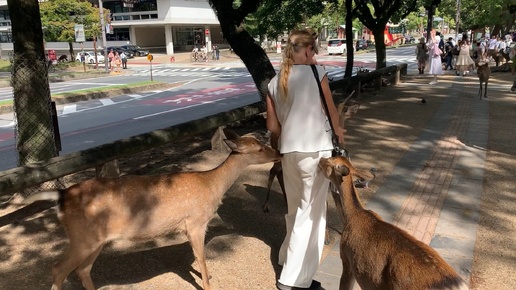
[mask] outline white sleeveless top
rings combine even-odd
[[[288,97],[285,99],[279,96],[279,80],[280,72],[271,80],[268,86],[269,93],[275,104],[275,110],[282,129],[279,142],[279,147],[280,153],[303,152],[315,152],[329,150],[333,149],[331,138],[331,128],[327,118],[322,104],[318,86],[310,65],[293,65],[290,72],[288,83]],[[320,66],[316,66],[318,71],[320,81],[326,74],[325,70]]]

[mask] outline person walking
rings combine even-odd
[[[120,54],[121,61],[122,63],[122,67],[123,69],[127,69],[127,57],[123,51]]]
[[[321,259],[326,227],[326,202],[329,185],[328,181],[318,167],[320,157],[330,157],[333,146],[329,121],[336,130],[335,133],[342,142],[344,130],[339,127],[339,117],[332,97],[326,72],[321,66],[315,65],[318,77],[317,80],[311,66],[317,50],[316,37],[307,29],[293,31],[289,36],[284,52],[280,71],[270,82],[268,86],[266,126],[271,133],[271,144],[279,144],[278,149],[283,155],[282,164],[288,209],[286,216],[286,235],[279,251],[278,264],[283,267],[276,285],[279,290],[304,289],[320,289],[320,282],[313,280]],[[321,102],[322,97],[326,99],[330,117],[325,115]],[[320,96],[318,82],[321,84],[325,96]]]
[[[121,60],[120,56],[118,52],[115,52],[114,59],[114,63],[116,66],[115,73],[120,73]]]
[[[452,62],[453,58],[452,51],[454,47],[453,41],[453,37],[449,37],[447,42],[446,42],[444,47],[446,63],[444,70],[447,70],[449,66],[450,70],[453,70]]]
[[[108,52],[108,60],[110,71],[113,72],[114,68],[114,56],[115,56],[113,52],[113,50],[110,50],[109,54]]]
[[[433,75],[433,80],[429,84],[433,85],[438,83],[437,79],[437,75],[442,75],[442,65],[441,56],[442,52],[439,48],[440,36],[436,35],[435,29],[431,29],[430,36],[427,44],[429,51],[429,74]]]
[[[460,48],[458,59],[457,57],[456,70],[456,75],[462,74],[462,76],[464,76],[468,74],[470,70],[473,70],[475,62],[473,60],[470,55],[471,45],[466,34],[464,34],[461,41],[459,43],[459,50]]]
[[[425,67],[428,60],[428,48],[425,43],[425,38],[423,37],[419,39],[419,43],[417,44],[415,54],[416,52],[416,57],[418,65],[418,68],[419,74],[424,74]]]

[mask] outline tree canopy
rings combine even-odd
[[[40,2],[41,21],[44,28],[45,41],[75,42],[74,28],[75,24],[83,24],[86,38],[90,39],[98,36],[101,32],[99,11],[98,8],[94,7],[91,2],[86,1],[68,0],[50,0],[46,1]]]

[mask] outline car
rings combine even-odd
[[[79,62],[83,62],[83,61],[87,63],[94,64],[95,62],[95,53],[92,51],[84,51],[86,52],[81,52],[77,53],[75,60]],[[97,60],[99,63],[103,63],[104,61],[104,55],[103,57],[99,51],[97,54]],[[84,58],[83,56],[84,54]]]
[[[329,55],[336,54],[344,54],[346,51],[346,39],[341,39],[337,38],[335,39],[329,39],[328,42],[327,47],[327,51]]]
[[[123,47],[114,46],[110,46],[112,47],[107,47],[107,53],[109,54],[110,51],[113,50],[113,52],[118,52],[119,54],[123,51],[126,56],[126,58],[134,58],[134,53],[131,52],[131,51],[121,48]],[[102,51],[102,55],[104,53],[103,49]]]
[[[148,52],[150,51],[143,49],[137,45],[133,45],[129,44],[130,45],[125,45],[119,46],[122,48],[133,53],[133,55],[138,56],[146,56],[150,53]]]
[[[407,35],[403,38],[405,38],[405,44],[414,44],[416,41],[414,37],[410,35]]]
[[[368,44],[366,40],[358,40],[356,43],[356,49],[357,51],[361,50],[365,50],[369,48]]]

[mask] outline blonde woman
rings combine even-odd
[[[288,205],[288,211],[286,215],[286,236],[280,249],[278,263],[283,267],[277,285],[279,290],[300,289],[320,289],[320,282],[313,280],[321,258],[326,225],[326,200],[329,184],[318,168],[318,163],[321,157],[330,157],[333,148],[329,121],[337,131],[336,135],[342,140],[344,131],[338,126],[338,114],[330,91],[328,78],[323,68],[316,66],[320,79],[316,79],[310,65],[317,51],[316,38],[311,31],[306,29],[294,31],[290,34],[284,53],[279,73],[269,82],[267,102],[267,128],[272,134],[273,141],[277,139],[279,151],[283,154],[282,166]],[[324,114],[317,82],[321,83],[330,114],[330,119]]]

